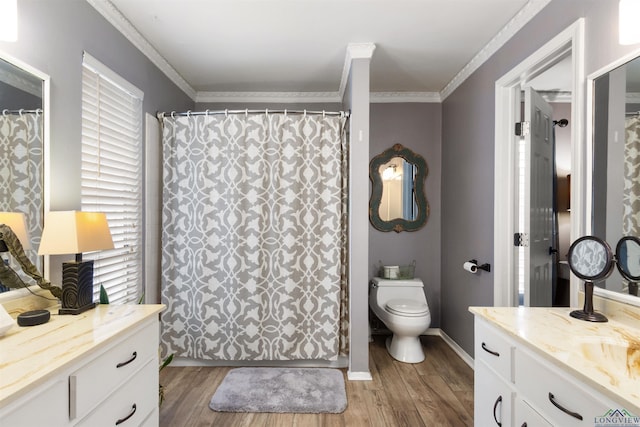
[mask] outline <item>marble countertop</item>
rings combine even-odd
[[[572,318],[569,314],[573,309],[567,308],[495,307],[469,307],[471,312],[503,330],[516,341],[524,344],[558,367],[566,371],[604,395],[621,404],[632,413],[640,415],[640,315],[638,315],[638,329],[612,320],[605,323],[593,323]]]
[[[135,329],[141,323],[164,310],[164,305],[99,305],[95,308],[78,315],[57,315],[57,309],[52,310],[51,319],[45,324],[29,327],[20,327],[16,324],[0,340],[0,408],[56,375],[72,364],[79,357],[105,346],[124,332]]]

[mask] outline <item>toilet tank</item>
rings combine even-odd
[[[374,277],[371,282],[371,297],[376,298],[377,303],[383,308],[388,300],[393,299],[406,298],[418,302],[427,302],[423,289],[423,282],[419,279],[394,280],[384,279],[378,277]]]

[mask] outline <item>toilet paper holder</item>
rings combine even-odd
[[[467,262],[469,262],[475,265],[477,269],[483,270],[487,272],[490,272],[491,270],[490,265],[489,263],[485,263],[481,265],[478,265],[478,261],[476,259],[472,259]]]

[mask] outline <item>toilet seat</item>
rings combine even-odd
[[[386,310],[393,314],[405,316],[414,316],[412,317],[422,316],[429,313],[429,309],[427,303],[417,302],[412,300],[406,299],[391,299],[386,304]]]

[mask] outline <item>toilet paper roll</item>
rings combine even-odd
[[[465,262],[463,265],[464,270],[465,270],[473,274],[477,273],[478,268],[476,263],[471,262]]]

